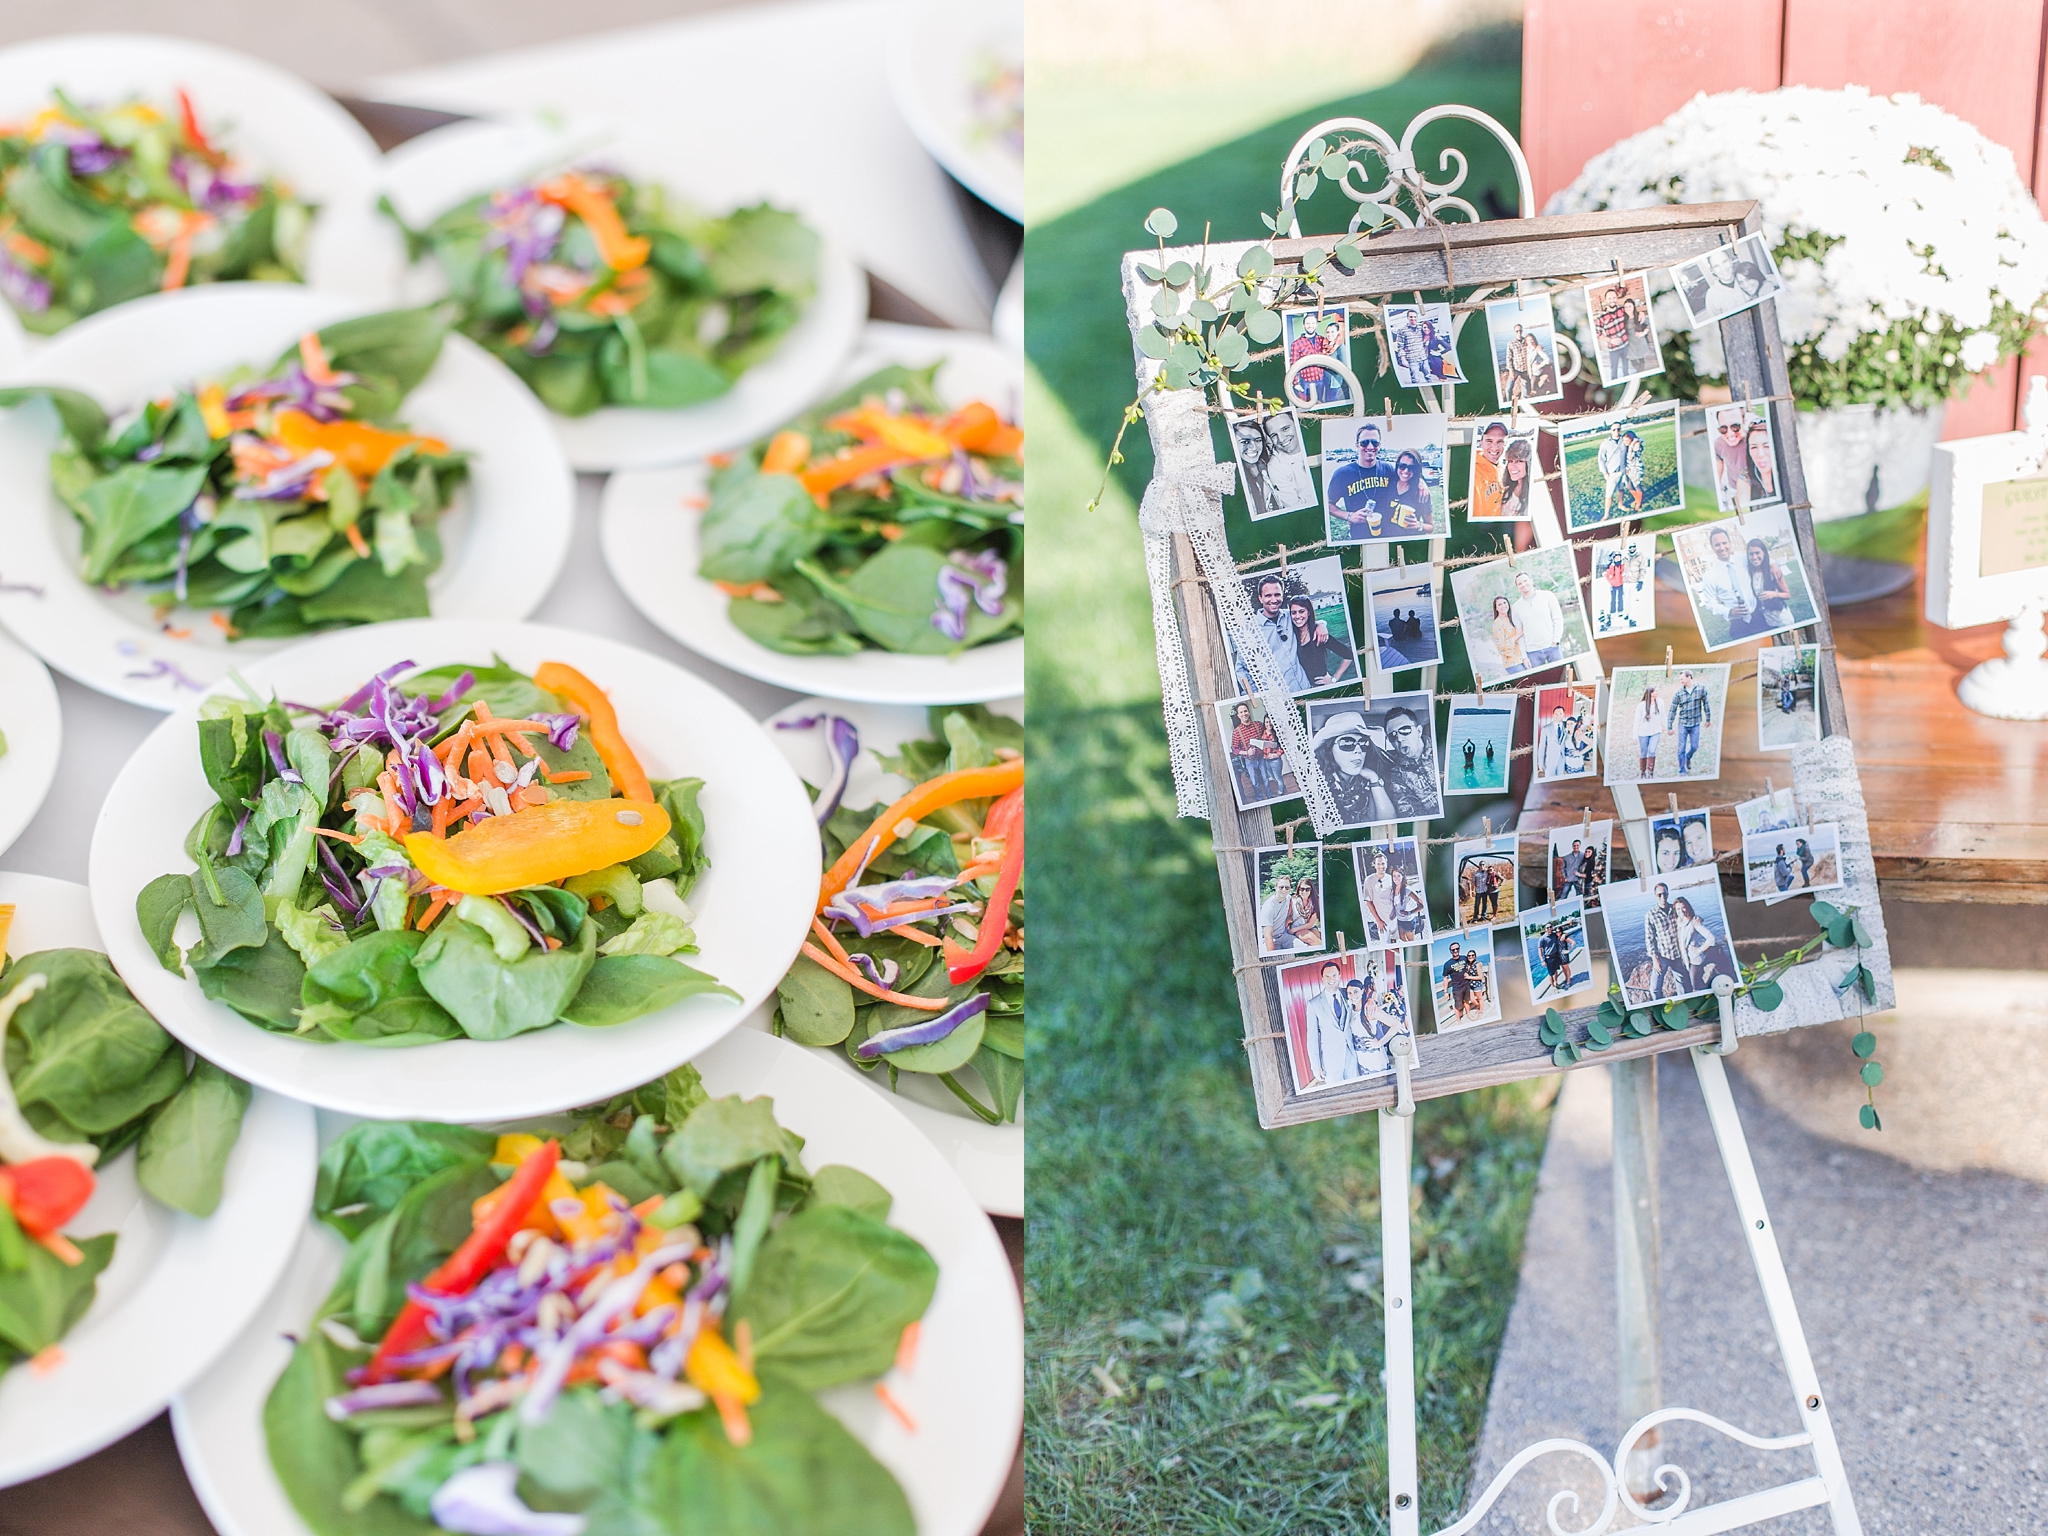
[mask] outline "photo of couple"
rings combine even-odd
[[[1578,898],[1561,898],[1549,905],[1524,912],[1519,927],[1532,1001],[1540,1005],[1555,1002],[1591,985],[1592,979],[1583,905]]]
[[[1591,776],[1596,772],[1597,694],[1599,685],[1597,681],[1541,687],[1535,695],[1536,738],[1533,769],[1534,781],[1545,782]]]
[[[1451,697],[1445,736],[1446,795],[1503,794],[1507,789],[1518,701],[1512,694],[1495,700],[1481,695],[1458,695]]]
[[[1242,580],[1254,613],[1254,637],[1292,695],[1298,696],[1361,680],[1346,593],[1346,579],[1341,556],[1334,554],[1248,575]],[[1234,685],[1240,694],[1258,691],[1245,662],[1229,640]]]
[[[1399,384],[1411,389],[1465,381],[1456,356],[1453,314],[1447,302],[1428,303],[1388,303],[1382,306],[1390,360]]]
[[[1260,697],[1244,697],[1216,704],[1220,734],[1230,763],[1233,794],[1240,810],[1250,810],[1301,796],[1301,790],[1292,772],[1287,769],[1279,739]]]
[[[1590,908],[1598,900],[1608,878],[1613,822],[1609,819],[1550,829],[1548,836],[1547,890],[1553,898],[1578,897]]]
[[[1783,750],[1820,740],[1820,723],[1817,701],[1818,646],[1763,646],[1757,655],[1759,749],[1764,751]]]
[[[1341,373],[1302,360],[1328,356],[1350,367],[1348,309],[1337,306],[1281,310],[1288,367],[1287,390],[1290,403],[1302,408],[1321,410],[1351,407],[1352,401],[1349,386]]]
[[[1730,246],[1721,247],[1701,257],[1672,268],[1672,280],[1691,327],[1724,319],[1780,294],[1785,286],[1763,234],[1750,234]]]
[[[1698,810],[1653,818],[1650,824],[1654,867],[1657,873],[1668,874],[1681,869],[1716,866],[1708,810]]]
[[[1661,352],[1653,324],[1647,287],[1649,273],[1639,273],[1609,281],[1603,280],[1586,286],[1585,299],[1601,384],[1609,388],[1663,371]]]
[[[1307,459],[1299,419],[1291,410],[1261,415],[1231,415],[1227,419],[1248,516],[1255,521],[1314,507],[1318,499],[1311,467]]]
[[[1434,565],[1370,567],[1365,571],[1369,604],[1377,646],[1377,669],[1389,673],[1409,668],[1441,663],[1442,655],[1438,622],[1438,567]]]
[[[1780,506],[1751,511],[1745,515],[1680,529],[1673,534],[1675,550],[1702,640],[1711,652],[1815,622],[1816,609],[1788,509]]]
[[[1494,976],[1494,950],[1492,933],[1485,929],[1435,940],[1431,946],[1429,966],[1436,1033],[1441,1034],[1469,1026],[1498,1021],[1502,1013]]]
[[[1321,898],[1321,842],[1304,842],[1254,849],[1254,894],[1260,958],[1319,952],[1326,946]]]
[[[1518,838],[1513,832],[1456,841],[1453,845],[1453,891],[1458,929],[1488,928],[1515,920],[1518,903]]]
[[[1656,628],[1656,592],[1654,573],[1656,534],[1644,534],[1591,542],[1590,574],[1596,636],[1603,639]]]
[[[1621,987],[1624,1006],[1635,1010],[1710,993],[1717,976],[1740,978],[1716,869],[1710,865],[1619,884],[1609,889],[1603,906],[1613,975]]]
[[[1552,305],[1549,294],[1509,297],[1486,302],[1485,311],[1499,409],[1511,413],[1519,406],[1563,398]]]
[[[1566,545],[1528,551],[1451,572],[1452,587],[1470,665],[1478,682],[1488,686],[1593,655],[1573,550]]]
[[[1707,414],[1718,508],[1723,511],[1744,510],[1782,502],[1773,435],[1767,410],[1763,406],[1740,403],[1709,408]]]
[[[1342,828],[1362,828],[1409,820],[1431,820],[1443,815],[1432,697],[1426,690],[1370,699],[1342,699],[1308,704],[1307,715],[1313,757],[1336,801]]]
[[[1657,666],[1618,668],[1609,676],[1609,716],[1605,753],[1605,784],[1692,781],[1718,779],[1730,668],[1726,663],[1693,663],[1680,667]]]
[[[1735,808],[1739,831],[1746,836],[1752,833],[1785,829],[1798,825],[1799,819],[1794,791],[1785,787],[1740,803]]]
[[[1322,462],[1329,543],[1356,544],[1447,536],[1450,530],[1448,496],[1444,475],[1448,418],[1438,413],[1410,413],[1329,421],[1324,424]]]
[[[1388,1075],[1393,1069],[1392,1044],[1396,1038],[1413,1038],[1412,1020],[1400,951],[1359,950],[1280,969],[1278,979],[1296,1094],[1306,1094]]]
[[[1417,838],[1411,836],[1352,846],[1365,943],[1374,948],[1423,943],[1431,937],[1431,926],[1424,888],[1421,851]]]
[[[1616,522],[1681,509],[1684,504],[1683,479],[1678,444],[1678,402],[1670,401],[1612,414],[1578,420],[1558,428],[1567,531],[1577,532]]]
[[[1743,842],[1743,856],[1746,900],[1756,901],[1833,888],[1843,884],[1838,827],[1832,822],[1745,834]]]
[[[1537,454],[1537,431],[1533,428],[1518,429],[1510,420],[1484,419],[1475,424],[1468,488],[1467,521],[1530,521],[1537,506],[1549,507],[1548,495]]]

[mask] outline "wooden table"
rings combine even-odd
[[[1996,720],[1965,709],[1956,696],[1957,681],[1970,667],[2000,653],[2003,624],[1948,631],[1923,619],[1924,562],[1911,587],[1889,597],[1834,610],[1838,661],[1864,792],[1881,893],[1888,900],[1929,903],[2048,904],[2048,724]],[[1765,792],[1767,778],[1790,784],[1789,753],[1757,750],[1755,678],[1741,678],[1754,647],[1721,653],[1714,660],[1734,659],[1720,778],[1706,785],[1644,787],[1650,814],[1662,814],[1675,787],[1681,806],[1733,803]],[[1599,644],[1606,666],[1662,663],[1667,644],[1678,661],[1707,659],[1686,597],[1659,584],[1656,631]],[[1520,826],[1531,832],[1579,819],[1585,807],[1611,816],[1613,805],[1596,780],[1530,786]],[[1735,835],[1732,816],[1726,814],[1715,841],[1725,848]]]

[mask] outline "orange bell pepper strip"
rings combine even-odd
[[[617,716],[605,692],[579,671],[560,662],[545,662],[533,673],[535,685],[564,699],[583,718],[593,746],[610,775],[615,788],[628,800],[651,802],[655,799],[648,779],[620,731]]]
[[[815,464],[798,477],[808,492],[822,505],[831,492],[865,476],[890,470],[912,461],[896,449],[885,444],[868,444]]]
[[[759,467],[762,473],[778,473],[793,474],[802,470],[808,460],[811,448],[810,440],[805,434],[792,430],[784,430],[776,434],[768,444]]]
[[[965,406],[941,423],[938,429],[953,442],[969,451],[992,457],[1021,457],[1024,434],[1021,427],[1004,424],[995,409],[984,402],[974,401]]]
[[[949,942],[944,950],[951,985],[961,986],[981,975],[996,956],[1007,930],[1009,910],[1023,871],[1024,857],[1023,792],[1021,785],[995,802],[985,823],[991,834],[1005,838],[1005,849],[994,889],[980,920],[977,941],[972,951],[961,951]]]
[[[609,193],[601,186],[573,172],[541,184],[535,189],[540,199],[560,206],[580,218],[592,236],[599,258],[614,271],[625,272],[644,266],[652,249],[648,238],[629,235]]]
[[[877,443],[892,448],[905,457],[915,461],[925,461],[949,457],[954,447],[953,441],[924,422],[908,415],[892,415],[875,407],[863,407],[830,419],[827,425],[835,430],[849,432],[868,443]]]
[[[189,275],[193,243],[198,233],[213,222],[211,215],[195,211],[182,213],[177,230],[169,242],[166,268],[160,284],[160,291],[173,291],[183,287]]]
[[[201,155],[211,161],[217,161],[220,153],[210,142],[201,128],[194,106],[186,90],[181,87],[176,90],[182,129],[188,144]]]
[[[276,414],[274,428],[277,439],[300,455],[323,448],[360,480],[372,479],[403,447],[414,446],[424,453],[438,455],[448,451],[444,440],[420,434],[386,431],[362,422],[349,421],[321,422],[303,412],[289,408]]]
[[[409,832],[404,839],[407,855],[422,874],[435,885],[470,895],[494,895],[534,885],[549,884],[634,859],[654,848],[671,830],[671,818],[661,806],[652,802],[557,799],[507,815],[494,816],[442,840],[427,831]]]
[[[422,1283],[425,1290],[438,1295],[460,1295],[470,1290],[495,1267],[557,1167],[560,1156],[560,1143],[551,1139],[525,1158],[499,1192],[499,1198],[460,1247]],[[412,1352],[427,1340],[428,1311],[419,1302],[408,1300],[385,1334],[365,1370],[364,1381],[372,1384],[388,1380],[396,1373],[390,1359]]]
[[[897,840],[897,828],[907,822],[914,824],[932,812],[963,800],[1002,796],[1022,787],[1025,767],[1021,757],[986,767],[960,770],[937,776],[916,787],[882,812],[844,852],[822,879],[818,908],[821,912],[832,897],[847,886],[855,871]]]

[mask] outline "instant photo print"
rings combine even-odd
[[[1701,809],[1651,817],[1652,867],[1657,874],[1669,874],[1682,869],[1717,866],[1711,831],[1710,810]]]
[[[1468,485],[1466,518],[1468,522],[1529,521],[1539,507],[1548,509],[1549,494],[1537,453],[1537,430],[1524,418],[1522,422],[1496,417],[1479,419],[1474,425]]]
[[[1786,750],[1821,739],[1818,700],[1819,652],[1818,646],[1762,646],[1757,654],[1758,725],[1760,751]]]
[[[1573,550],[1565,545],[1527,550],[1500,560],[1451,570],[1451,583],[1467,655],[1476,679],[1485,687],[1584,659],[1593,654]]]
[[[1455,695],[1451,698],[1443,742],[1446,795],[1488,795],[1497,797],[1507,794],[1519,700],[1513,693],[1490,697],[1483,695]]]
[[[1297,361],[1326,355],[1350,366],[1349,313],[1344,305],[1282,310],[1283,334],[1290,374],[1287,386],[1290,404],[1313,411],[1351,408],[1352,402],[1349,387],[1343,377],[1333,370],[1308,365],[1292,372]]]
[[[1317,506],[1319,497],[1306,453],[1299,419],[1293,411],[1278,411],[1266,414],[1239,414],[1227,416],[1228,429],[1239,471],[1239,479],[1248,516],[1257,521]]]
[[[1400,951],[1356,950],[1279,969],[1278,976],[1282,1015],[1296,1094],[1315,1093],[1392,1073],[1392,1044],[1398,1038],[1413,1038],[1412,1013]]]
[[[1800,820],[1794,792],[1791,788],[1782,788],[1740,803],[1734,807],[1740,833],[1746,836],[1753,833],[1780,830],[1797,825]]]
[[[1434,1020],[1437,1034],[1497,1021],[1502,1017],[1498,989],[1496,985],[1493,936],[1490,930],[1483,928],[1437,938],[1431,944],[1429,966]]]
[[[1559,427],[1559,447],[1567,530],[1572,533],[1679,509],[1685,504],[1679,444],[1679,403],[1671,401],[1569,422]]]
[[[1519,407],[1563,398],[1551,298],[1547,294],[1519,295],[1488,301],[1484,309],[1499,409],[1511,413]]]
[[[1604,387],[1611,388],[1664,371],[1661,352],[1653,321],[1648,290],[1649,273],[1639,273],[1593,282],[1584,289],[1584,296],[1600,380]]]
[[[1300,797],[1301,791],[1292,771],[1286,767],[1279,740],[1260,696],[1248,696],[1216,703],[1215,709],[1230,768],[1233,794],[1239,809],[1246,811]]]
[[[1744,511],[1780,503],[1784,500],[1772,426],[1765,406],[1739,402],[1707,408],[1705,412],[1717,505],[1720,511]]]
[[[1329,543],[1360,544],[1447,536],[1450,527],[1446,473],[1448,417],[1437,413],[1400,413],[1389,416],[1331,419],[1324,421],[1322,462]]]
[[[1593,776],[1597,770],[1596,754],[1598,682],[1594,681],[1541,687],[1534,696],[1535,726],[1533,777],[1537,783]]]
[[[1366,592],[1376,646],[1378,668],[1385,673],[1439,664],[1443,658],[1437,615],[1439,568],[1434,564],[1366,568]]]
[[[1546,871],[1547,893],[1554,898],[1577,897],[1589,907],[1596,903],[1608,882],[1613,824],[1611,818],[1552,828],[1549,832]]]
[[[1695,259],[1671,267],[1672,281],[1691,328],[1722,320],[1777,296],[1785,288],[1765,237],[1759,233],[1745,236],[1731,246],[1720,246]]]
[[[1414,835],[1351,845],[1364,939],[1369,948],[1425,943],[1431,936],[1431,923],[1426,898],[1421,845]]]
[[[1329,785],[1344,828],[1362,828],[1412,820],[1430,820],[1442,816],[1441,778],[1435,739],[1433,700],[1426,690],[1369,699],[1350,698],[1308,703],[1306,714],[1313,758]]]
[[[1655,534],[1639,534],[1612,539],[1593,540],[1590,547],[1591,607],[1596,641],[1656,628]]]
[[[1513,832],[1456,840],[1453,845],[1452,885],[1457,929],[1489,928],[1514,921],[1517,916],[1519,839]]]
[[[1517,922],[1532,1002],[1540,1006],[1551,1005],[1593,984],[1583,904],[1578,898],[1561,898],[1553,903],[1525,910]]]
[[[1260,959],[1315,954],[1327,947],[1322,884],[1322,843],[1298,842],[1251,850]]]
[[[1716,979],[1724,975],[1740,980],[1717,870],[1710,866],[1667,873],[1654,873],[1643,880],[1620,882],[1608,889],[1603,905],[1613,979],[1620,985],[1625,1008],[1641,1009],[1711,993]]]
[[[1332,554],[1252,573],[1242,579],[1255,616],[1255,632],[1295,696],[1360,683],[1362,674],[1355,646],[1342,557]],[[1231,649],[1233,685],[1240,694],[1254,691],[1245,662]]]
[[[1814,623],[1815,603],[1788,509],[1778,506],[1678,530],[1672,535],[1677,558],[1704,645],[1712,652]]]
[[[1772,901],[1790,896],[1840,887],[1844,882],[1838,828],[1832,823],[1818,823],[1744,834],[1742,849],[1745,895],[1749,901]]]
[[[1390,362],[1401,387],[1413,389],[1465,382],[1457,360],[1453,314],[1448,303],[1388,303],[1382,306]]]
[[[1608,785],[1696,782],[1719,778],[1730,669],[1727,663],[1695,663],[1617,668],[1610,675],[1604,782]]]

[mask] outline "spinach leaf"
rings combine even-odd
[[[570,1003],[561,1010],[560,1017],[570,1023],[588,1026],[614,1025],[671,1006],[693,996],[715,992],[739,1001],[739,995],[710,976],[672,957],[641,954],[599,956]]]
[[[664,1536],[854,1536],[913,1536],[915,1525],[906,1497],[893,1476],[802,1387],[764,1372],[761,1397],[749,1410],[753,1438],[744,1448],[731,1445],[714,1410],[703,1409],[671,1422],[636,1484],[636,1504],[649,1529]]]
[[[24,955],[7,969],[6,986],[38,972],[49,978],[45,987],[17,1009],[6,1037],[4,1066],[16,1098],[33,1125],[45,1108],[95,1139],[110,1136],[177,1092],[185,1077],[183,1051],[130,994],[104,955],[81,949],[61,949]]]
[[[210,1216],[220,1203],[227,1161],[237,1141],[251,1093],[250,1085],[200,1057],[182,1088],[153,1116],[143,1131],[138,1149],[137,1174],[143,1189],[161,1202],[198,1217]]]
[[[254,799],[259,792],[269,762],[260,734],[265,727],[275,728],[264,712],[248,709],[233,699],[206,706],[210,714],[198,722],[200,764],[210,787],[232,814],[238,816],[245,802]]]
[[[777,987],[781,1032],[801,1046],[828,1046],[840,1043],[852,1029],[854,1017],[854,990],[848,983],[801,954]]]
[[[345,567],[334,581],[322,591],[296,600],[296,609],[305,626],[379,622],[404,618],[431,616],[426,581],[429,571],[421,564],[407,566],[394,575],[387,575],[376,561],[360,559]]]
[[[776,1123],[770,1097],[743,1100],[737,1095],[710,1100],[695,1108],[662,1148],[663,1160],[683,1186],[702,1196],[709,1194],[721,1177],[734,1170],[748,1167],[763,1157],[778,1156],[793,1168],[800,1169],[802,1140]]]
[[[968,606],[964,639],[955,642],[931,623],[939,601],[938,575],[949,566],[947,552],[906,538],[890,543],[842,578],[835,578],[807,558],[799,561],[796,568],[850,614],[863,632],[880,647],[901,653],[943,655],[981,644],[1022,623],[1022,602],[1014,586],[1003,601],[1001,613],[991,617],[974,604]]]
[[[94,482],[79,494],[78,503],[87,523],[80,574],[88,583],[104,583],[124,549],[190,508],[204,484],[207,471],[204,465],[175,466],[131,463]]]
[[[792,1214],[761,1246],[751,1277],[732,1302],[732,1317],[751,1322],[757,1361],[797,1385],[815,1390],[884,1373],[894,1360],[903,1328],[924,1315],[935,1289],[938,1268],[928,1252],[912,1238],[845,1205],[817,1205]]]
[[[590,1516],[586,1536],[620,1535],[645,1528],[632,1523],[630,1492],[636,1470],[658,1443],[653,1433],[635,1428],[633,1407],[624,1403],[606,1403],[598,1392],[573,1389],[559,1396],[546,1418],[537,1424],[520,1424],[514,1454],[531,1507],[550,1510],[579,1510]]]
[[[718,485],[699,524],[700,557],[699,574],[707,580],[743,583],[763,581],[796,568],[796,563],[821,547],[833,531],[833,522],[794,475],[757,473]]]
[[[139,234],[122,222],[109,224],[74,254],[71,268],[73,286],[89,292],[89,307],[101,310],[160,290],[164,260]]]
[[[183,975],[182,952],[175,940],[175,929],[184,910],[193,900],[192,877],[184,874],[167,874],[149,882],[137,896],[137,917],[146,941],[165,970],[175,975]]]
[[[319,336],[333,368],[357,375],[357,381],[343,390],[357,411],[368,420],[390,423],[406,397],[427,376],[438,359],[447,330],[431,307],[382,312],[341,321],[321,329]],[[297,357],[296,346],[279,356],[278,367]]]
[[[894,1201],[888,1190],[866,1174],[845,1165],[826,1165],[813,1174],[811,1194],[805,1207],[838,1206],[849,1208],[876,1222],[885,1222]]]
[[[233,949],[194,974],[205,997],[225,1004],[255,1024],[288,1033],[296,1032],[305,970],[303,962],[278,933],[270,929],[262,946]]]
[[[104,1234],[76,1242],[84,1257],[78,1265],[68,1265],[37,1243],[27,1245],[25,1266],[17,1270],[0,1269],[0,1369],[8,1363],[10,1356],[28,1357],[59,1341],[83,1316],[94,1300],[97,1276],[109,1265],[116,1245],[116,1234]]]
[[[853,655],[865,649],[858,628],[846,611],[824,597],[816,586],[806,578],[793,572],[776,578],[771,585],[783,596],[779,602],[755,597],[732,597],[727,614],[739,631],[759,645],[785,655]]]
[[[990,993],[993,1000],[987,1019],[983,1042],[985,1047],[1021,1063],[1024,1058],[1024,1038],[1022,1013],[999,1013],[1000,997],[993,988]]]
[[[686,897],[696,881],[709,866],[711,860],[705,847],[706,825],[699,798],[704,782],[701,778],[681,777],[652,784],[657,801],[671,816],[671,837],[676,849],[676,868],[662,874],[672,874],[678,895]],[[654,877],[642,873],[642,879]]]
[[[638,1165],[618,1158],[597,1165],[590,1170],[590,1181],[603,1183],[629,1203],[636,1205],[647,1199],[659,1197],[671,1192],[662,1185],[650,1180]]]
[[[104,440],[108,424],[107,414],[94,398],[82,392],[64,387],[31,385],[0,390],[0,407],[14,407],[39,398],[47,400],[57,415],[63,430],[78,447],[89,455],[97,450]]]
[[[324,1401],[348,1389],[342,1374],[348,1364],[335,1345],[316,1327],[307,1330],[263,1405],[263,1429],[271,1464],[295,1510],[317,1536],[435,1536],[437,1529],[429,1520],[410,1514],[392,1499],[378,1496],[354,1511],[344,1510],[342,1496],[363,1472],[357,1437],[348,1427],[327,1417]]]
[[[363,1122],[354,1125],[322,1154],[315,1194],[315,1215],[351,1240],[399,1204],[407,1192],[432,1175],[458,1165],[489,1160],[497,1140],[492,1134],[472,1128],[428,1122]]]
[[[231,950],[260,947],[267,941],[264,896],[250,876],[230,864],[213,871],[214,885],[221,898],[217,901],[201,873],[189,875],[190,894],[202,928],[203,944],[195,946],[188,959],[196,971],[212,965]]]
[[[993,1049],[985,1042],[975,1054],[971,1063],[978,1071],[994,1096],[1001,1122],[1014,1123],[1023,1096],[1025,1071],[1022,1060]]]
[[[359,1238],[363,1257],[356,1274],[352,1303],[353,1327],[365,1341],[381,1337],[406,1301],[406,1285],[423,1279],[469,1236],[473,1228],[472,1203],[498,1187],[499,1181],[483,1158],[448,1166],[426,1177],[407,1192],[394,1209]]]
[[[731,390],[732,382],[722,370],[693,352],[669,348],[649,349],[642,342],[636,368],[633,344],[621,329],[606,339],[598,351],[598,374],[608,402],[617,405],[658,409],[678,409],[716,398]]]
[[[531,950],[509,964],[498,959],[488,938],[470,923],[443,920],[415,954],[415,964],[422,987],[475,1039],[498,1040],[551,1024],[563,1016],[594,967],[596,926],[587,922],[574,940],[553,951]]]
[[[770,1156],[754,1164],[749,1175],[743,1199],[731,1229],[732,1245],[730,1264],[731,1283],[736,1291],[744,1288],[751,1273],[755,1259],[776,1210],[781,1167],[779,1158]]]

